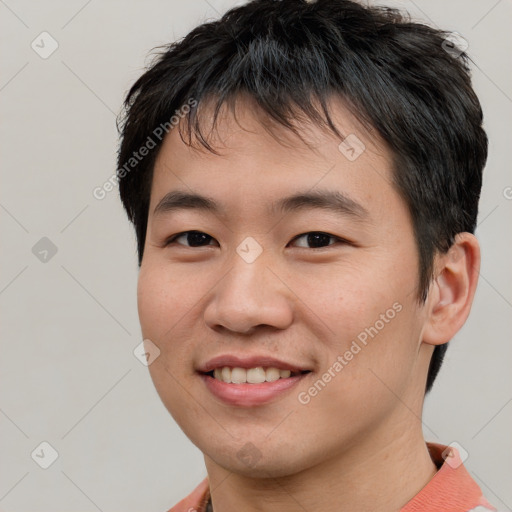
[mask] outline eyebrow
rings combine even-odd
[[[295,194],[281,199],[269,205],[268,212],[271,215],[311,209],[320,209],[351,217],[360,221],[366,221],[370,217],[368,210],[356,201],[339,191],[327,190],[316,190]],[[226,210],[212,198],[195,193],[176,190],[168,193],[159,201],[153,212],[154,217],[178,210],[197,210],[209,213],[225,215]]]

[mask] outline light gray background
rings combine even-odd
[[[135,238],[115,190],[100,202],[91,193],[114,173],[117,142],[115,119],[126,91],[142,71],[149,50],[183,36],[198,23],[217,17],[235,3],[231,0],[179,0],[136,2],[114,0],[32,1],[0,0],[1,73],[0,78],[2,182],[0,201],[2,248],[0,274],[1,337],[0,458],[0,511],[165,511],[183,497],[206,475],[202,456],[175,424],[156,394],[147,369],[132,353],[141,340],[136,305],[137,272]],[[482,101],[491,152],[485,172],[477,235],[481,243],[483,258],[481,276],[471,317],[450,345],[444,366],[425,407],[424,430],[427,441],[458,442],[470,453],[465,464],[491,501],[504,509],[512,507],[512,418],[511,341],[512,295],[510,257],[511,248],[512,178],[509,170],[512,99],[510,0],[452,1],[381,2],[406,8],[415,18],[460,33],[469,41],[469,52],[478,65],[473,72],[475,89]],[[48,469],[41,469],[30,456],[43,440],[51,444],[60,455]],[[43,30],[49,32],[60,47],[44,60],[30,46]],[[43,263],[31,251],[42,237],[50,238],[58,252]]]

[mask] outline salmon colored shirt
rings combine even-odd
[[[459,452],[456,448],[434,443],[426,443],[431,457],[438,468],[437,472],[425,487],[402,508],[399,512],[497,512],[497,509],[486,500],[480,488],[463,465]],[[174,506],[167,512],[208,512],[213,509],[208,505],[210,497],[208,478],[205,478],[189,495]]]

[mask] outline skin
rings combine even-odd
[[[156,161],[151,191],[147,236],[138,282],[138,310],[143,335],[162,351],[148,369],[162,402],[188,437],[204,454],[215,512],[316,510],[331,511],[398,511],[425,486],[437,471],[424,444],[421,419],[427,371],[434,345],[448,342],[466,321],[475,291],[480,261],[478,242],[470,233],[459,234],[450,252],[435,257],[435,275],[425,304],[418,303],[418,255],[410,215],[403,200],[391,185],[391,153],[375,134],[370,136],[340,102],[331,101],[331,111],[341,134],[355,133],[367,148],[355,161],[349,161],[338,148],[338,137],[308,123],[301,126],[311,148],[286,129],[275,127],[273,136],[250,100],[241,98],[236,107],[237,123],[228,109],[224,109],[210,143],[223,154],[219,156],[186,145],[175,128],[167,136]],[[213,357],[223,353],[268,355],[303,365],[313,371],[292,390],[271,403],[253,407],[236,407],[221,402],[208,391],[195,368]],[[268,215],[267,204],[296,192],[319,189],[339,190],[364,206],[370,215],[364,222],[347,215],[316,209]],[[308,404],[299,403],[298,394],[308,390],[365,329],[369,328],[396,302],[403,307]],[[205,194],[225,206],[224,215],[186,209],[154,216],[154,207],[171,189]],[[248,235],[257,240],[264,252],[250,265],[235,250]],[[208,234],[201,247],[191,247],[186,236],[165,247],[166,239],[190,229]],[[319,232],[330,234],[322,249],[313,249],[304,233]],[[251,464],[237,454],[249,444],[252,456]]]

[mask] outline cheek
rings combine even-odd
[[[191,291],[187,291],[181,279],[172,279],[166,268],[147,264],[141,266],[137,287],[137,303],[139,317],[143,338],[148,339],[157,345],[160,350],[160,354],[148,367],[149,373],[157,392],[165,406],[172,416],[182,428],[186,425],[183,416],[198,414],[193,407],[186,402],[191,397],[183,391],[182,382],[184,378],[186,368],[185,363],[187,354],[184,350],[187,344],[178,342],[183,340],[183,327],[181,323],[190,309],[187,297]]]
[[[171,272],[168,267],[148,263],[142,265],[139,274],[137,289],[137,302],[139,318],[143,334],[146,337],[161,341],[166,340],[170,330],[175,326],[179,329],[177,322],[189,312],[196,301],[194,292],[197,288],[194,282],[181,276],[178,270]]]
[[[390,286],[394,278],[382,261],[376,265],[369,256],[352,259],[320,268],[311,269],[311,273],[301,273],[300,277],[296,275],[290,278],[294,288],[307,306],[304,313],[310,316],[312,321],[316,318],[324,335],[331,339],[331,343],[341,350],[349,339],[356,336],[366,328],[371,326],[379,319],[379,315],[384,313],[394,305],[401,293],[401,283],[394,282],[394,288]],[[394,309],[389,316],[395,314]]]
[[[157,273],[148,269],[148,267],[143,265],[140,270],[137,287],[137,303],[139,319],[144,338],[148,338],[155,342],[161,337],[158,334],[162,327],[161,324],[167,316],[163,314],[165,310],[172,311],[169,307],[170,296],[166,292],[166,288],[161,281],[157,277]]]
[[[330,382],[322,393],[326,401],[347,402],[348,410],[358,410],[358,399],[364,399],[366,404],[377,402],[391,394],[390,389],[397,390],[403,388],[410,377],[407,370],[413,367],[418,346],[419,332],[421,322],[415,301],[415,294],[409,292],[416,286],[415,273],[393,268],[392,262],[381,261],[379,265],[361,265],[358,272],[343,271],[332,274],[329,284],[322,289],[313,287],[308,290],[308,304],[323,321],[324,331],[325,352],[322,358],[322,371],[331,373],[324,379]],[[320,382],[318,388],[324,389]],[[352,404],[351,397],[356,401]]]
[[[404,308],[383,326],[378,322],[379,316],[366,323],[359,318],[350,328],[340,322],[338,331],[341,335],[331,338],[322,370],[309,388],[302,388],[299,411],[303,408],[305,420],[312,422],[316,425],[324,425],[323,430],[338,435],[350,437],[355,435],[364,437],[370,429],[377,425],[397,407],[401,407],[400,397],[405,395],[412,379],[416,352],[414,340],[415,326],[410,310]]]
[[[149,368],[155,382],[165,380],[164,387],[172,385],[172,378],[163,374],[166,370],[176,377],[181,379],[189,376],[192,372],[190,361],[190,354],[198,340],[204,338],[197,331],[200,324],[197,320],[198,309],[202,304],[201,299],[208,289],[208,281],[203,284],[197,273],[186,272],[182,271],[176,266],[172,267],[168,264],[162,264],[148,258],[140,269],[137,288],[137,301],[139,320],[143,338],[151,340],[160,350],[160,355]],[[172,388],[177,389],[175,384]]]

